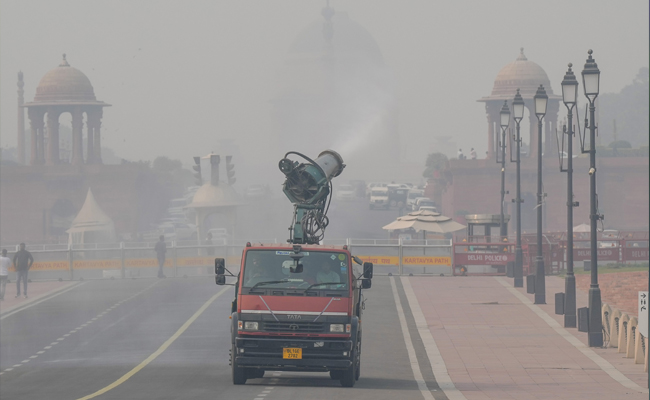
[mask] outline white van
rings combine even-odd
[[[388,187],[376,187],[371,190],[370,196],[369,209],[380,208],[389,209]]]

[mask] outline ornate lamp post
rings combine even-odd
[[[510,112],[506,100],[500,112],[500,124],[502,132],[502,138],[500,143],[497,135],[497,163],[501,163],[501,192],[500,215],[500,236],[502,241],[507,236],[506,229],[504,211],[505,185],[505,168],[506,130],[509,124],[510,116]],[[499,152],[501,156],[499,160]]]
[[[543,198],[542,188],[542,121],[546,113],[548,97],[541,83],[534,97],[535,111],[538,121],[538,148],[537,195],[537,255],[535,260],[536,264],[535,293],[535,304],[545,304],[545,271],[542,247],[542,196]]]
[[[602,347],[603,343],[601,305],[601,294],[598,283],[597,242],[597,223],[603,217],[598,214],[597,205],[596,182],[596,169],[595,158],[596,154],[595,141],[595,100],[599,93],[599,82],[600,72],[595,61],[592,57],[593,50],[588,50],[589,55],[582,72],[584,91],[585,95],[589,101],[589,116],[590,148],[588,152],[590,155],[590,167],[589,171],[590,179],[590,225],[591,230],[590,234],[591,254],[591,283],[589,291],[589,299],[588,303],[589,311],[589,320],[588,343],[590,347]]]
[[[515,140],[516,144],[516,201],[516,212],[517,220],[516,227],[517,231],[516,236],[515,262],[514,275],[514,287],[523,287],[523,255],[521,245],[521,206],[520,151],[521,142],[520,133],[520,123],[523,118],[525,104],[518,88],[513,103],[513,117],[516,123],[516,136]]]
[[[567,267],[567,273],[565,283],[564,327],[576,327],[576,292],[575,279],[573,267],[573,207],[578,204],[573,202],[572,162],[573,152],[572,147],[574,134],[572,124],[572,111],[576,104],[577,98],[578,82],[571,68],[573,64],[569,63],[567,71],[561,84],[562,88],[563,101],[568,110],[567,119],[567,166],[566,170],[562,169],[562,161],[564,156],[559,148],[560,165],[561,171],[567,172],[567,247],[566,251]]]

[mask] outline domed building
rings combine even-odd
[[[500,112],[505,100],[512,112],[511,104],[518,89],[525,102],[525,106],[528,111],[530,126],[530,151],[527,155],[537,155],[537,135],[538,131],[533,98],[539,86],[543,85],[548,97],[547,113],[544,119],[543,140],[543,152],[546,157],[556,153],[551,131],[557,124],[560,96],[554,94],[548,77],[544,69],[534,62],[528,60],[524,53],[524,49],[520,48],[520,53],[516,60],[503,67],[499,72],[495,80],[491,95],[477,100],[485,103],[488,120],[488,158],[495,158],[496,136],[501,134],[500,121]]]
[[[101,101],[97,101],[92,84],[85,74],[77,69],[70,66],[64,53],[62,62],[58,66],[45,74],[38,85],[33,102],[25,103],[22,107],[27,108],[31,129],[31,138],[30,165],[36,165],[41,164],[52,165],[60,163],[59,148],[59,118],[61,114],[68,112],[72,115],[72,149],[71,164],[75,165],[84,164],[83,149],[83,116],[85,112],[87,129],[86,142],[87,147],[85,163],[90,164],[101,164],[101,120],[103,113],[103,108],[111,105]],[[22,110],[19,110],[18,149],[18,154],[25,154],[24,143],[24,123],[22,119]],[[19,74],[19,104],[22,104],[23,87],[22,74]]]
[[[385,164],[391,161],[399,162],[399,141],[397,129],[397,104],[392,74],[385,64],[379,47],[370,33],[346,14],[327,7],[322,10],[324,21],[315,21],[300,32],[290,47],[284,63],[278,74],[276,93],[272,101],[272,117],[275,135],[283,153],[288,146],[309,156],[313,156],[330,147],[340,153],[352,171],[352,164],[359,163]]]

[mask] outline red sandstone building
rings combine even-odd
[[[0,170],[0,241],[4,244],[15,244],[20,242],[39,243],[57,242],[68,239],[65,233],[83,204],[87,192],[91,187],[100,206],[114,222],[117,233],[144,231],[155,217],[157,209],[166,207],[166,201],[161,200],[161,189],[149,168],[139,164],[103,165],[101,154],[101,121],[103,108],[111,105],[96,99],[91,82],[84,73],[70,66],[64,54],[61,64],[43,76],[36,90],[34,101],[23,104],[23,89],[24,85],[22,73],[18,73],[18,164],[4,164]],[[59,116],[64,113],[72,113],[72,150],[68,159],[60,154],[61,144],[59,138]],[[26,107],[30,123],[30,153],[26,158],[24,111]]]
[[[527,59],[522,50],[518,58],[501,69],[495,81],[491,95],[478,100],[485,103],[488,123],[488,157],[484,159],[450,160],[446,180],[430,179],[427,191],[431,196],[437,184],[442,191],[440,198],[443,213],[464,222],[463,216],[467,214],[498,214],[500,207],[500,164],[496,164],[495,149],[495,135],[500,134],[499,111],[505,99],[511,104],[517,89],[521,90],[526,106],[530,124],[530,133],[528,142],[524,121],[521,125],[522,138],[530,144],[530,151],[521,157],[522,228],[523,232],[534,232],[536,228],[537,136],[537,119],[534,113],[533,97],[539,85],[543,84],[549,96],[548,108],[543,131],[543,183],[546,196],[543,206],[544,231],[566,231],[566,216],[567,180],[566,173],[561,173],[559,167],[558,148],[555,136],[559,108],[564,107],[560,96],[553,94],[552,85],[542,67]],[[596,153],[598,208],[604,216],[604,229],[648,230],[649,206],[648,196],[649,166],[648,157],[603,157]],[[589,160],[586,154],[573,159],[574,178],[573,193],[580,206],[574,209],[574,223],[589,223]],[[507,154],[506,175],[506,208],[510,204],[515,192],[515,164],[509,162]],[[574,154],[580,154],[580,144],[577,134],[573,144]],[[516,221],[512,217],[509,232],[513,232]],[[510,128],[515,127],[511,120]]]

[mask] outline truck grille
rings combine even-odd
[[[270,322],[268,321],[264,323],[264,330],[268,332],[280,332],[303,333],[318,333],[323,332],[324,323],[318,322]]]

